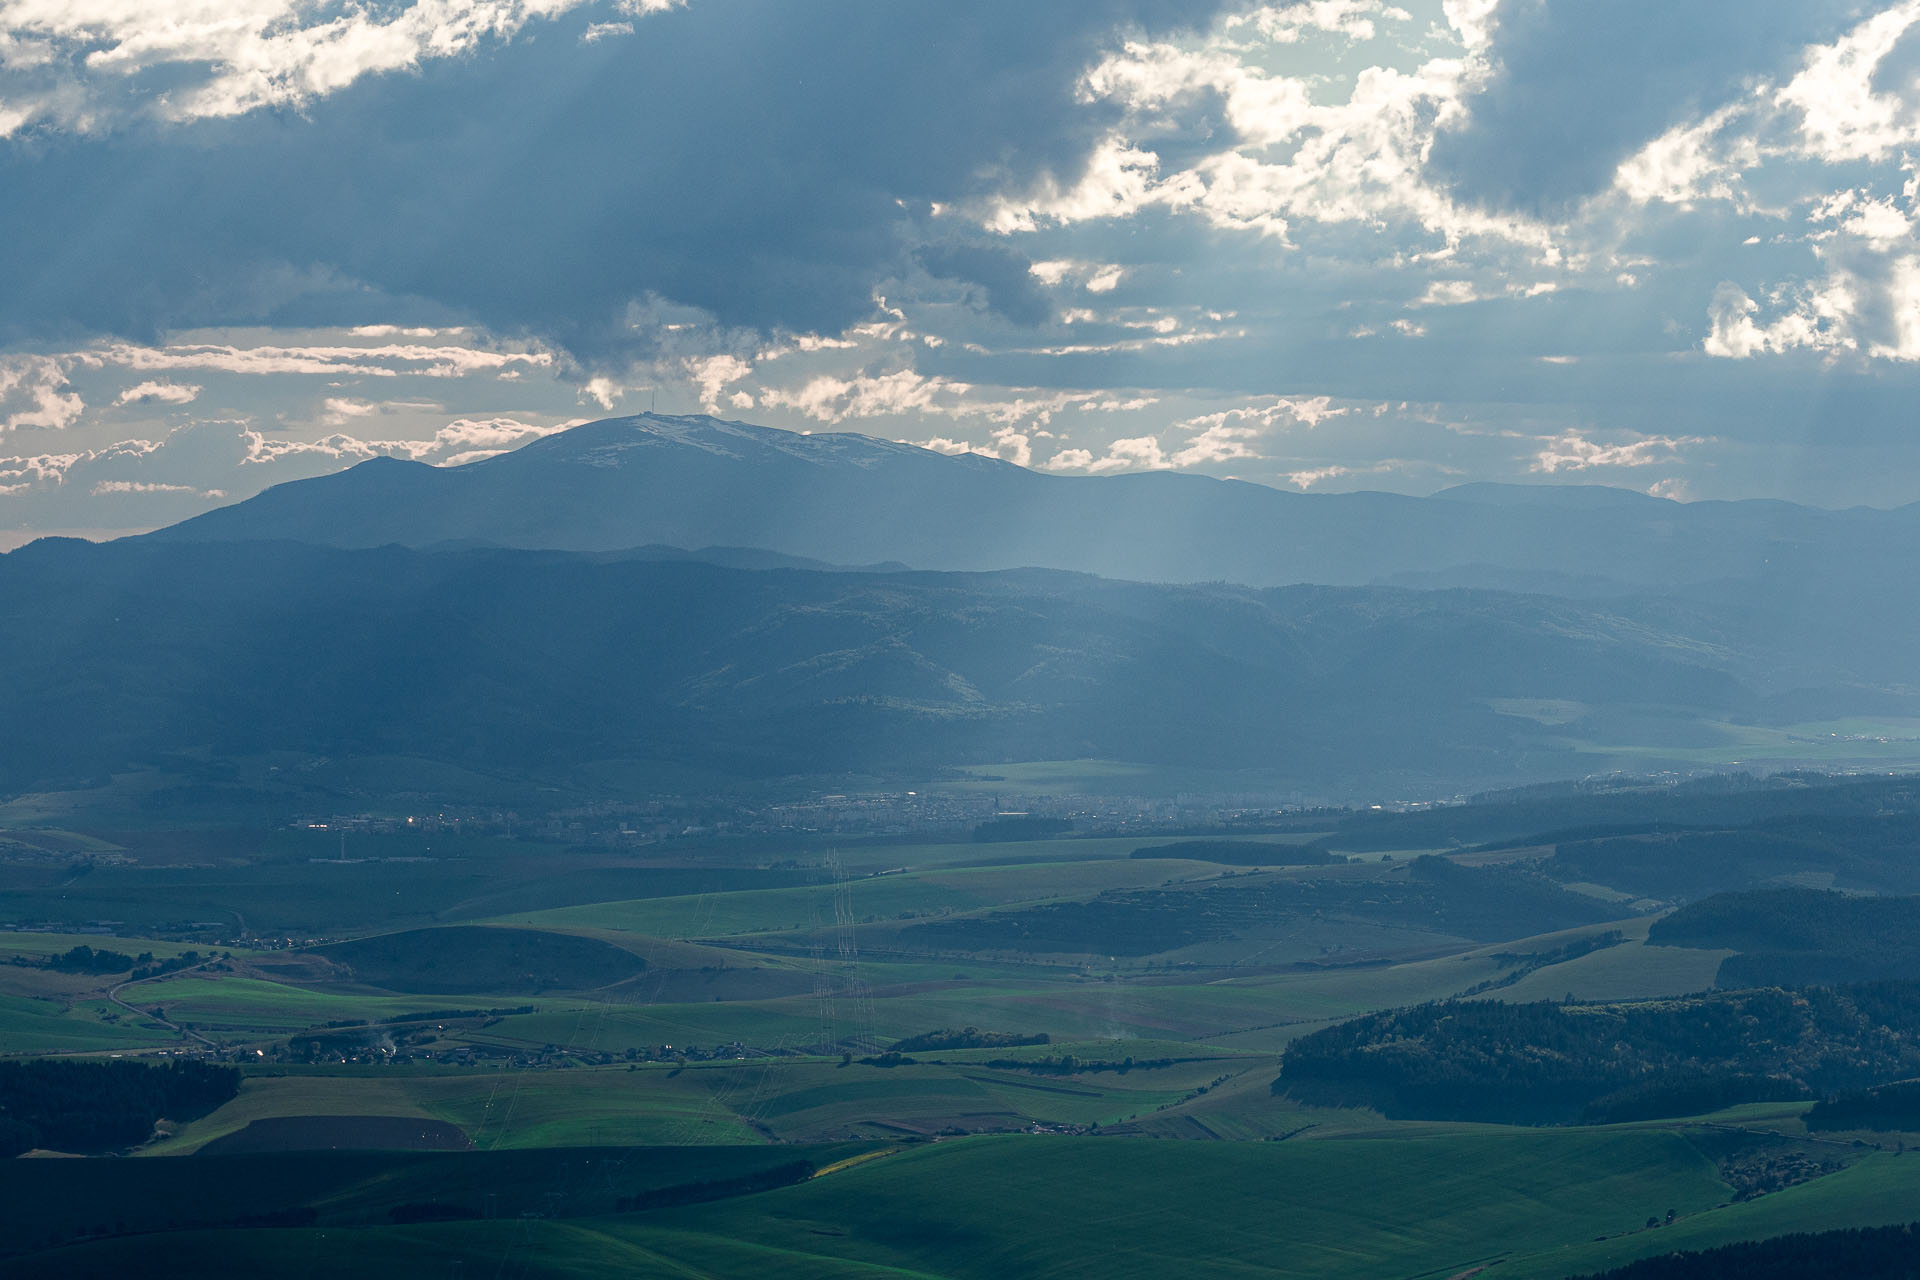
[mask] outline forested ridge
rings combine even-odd
[[[1906,811],[1881,814],[1806,814],[1764,819],[1745,826],[1720,830],[1657,830],[1638,834],[1558,841],[1540,869],[1562,881],[1595,881],[1647,897],[1686,901],[1717,893],[1750,888],[1770,879],[1816,872],[1830,875],[1837,886],[1886,892],[1920,891],[1920,814]]]
[[[147,1140],[159,1119],[188,1120],[202,1116],[237,1095],[240,1077],[238,1069],[182,1059],[161,1067],[126,1061],[85,1062],[46,1058],[0,1063],[0,1158],[39,1148],[91,1154],[118,1150]]]
[[[1392,1117],[1540,1124],[1603,1123],[1704,1112],[1744,1102],[1814,1097],[1920,1075],[1920,983],[1900,982],[1802,990],[1763,989],[1634,1004],[1584,1005],[1450,1001],[1368,1015],[1293,1041],[1272,1088],[1311,1105],[1371,1106]]]
[[[1845,1091],[1835,1097],[1822,1100],[1808,1111],[1804,1121],[1810,1130],[1821,1131],[1860,1129],[1920,1130],[1920,1080],[1899,1082],[1871,1089]]]
[[[1908,1225],[1794,1234],[1728,1245],[1699,1252],[1687,1251],[1641,1260],[1623,1267],[1572,1280],[1825,1280],[1920,1280],[1920,1222]]]
[[[1652,925],[1648,941],[1656,945],[1730,949],[1740,952],[1724,961],[1716,979],[1721,987],[1828,985],[1890,979],[1920,979],[1920,896],[1874,897],[1789,887],[1722,894],[1683,907]]]

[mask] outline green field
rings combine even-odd
[[[1225,870],[1212,864],[1173,859],[1130,859],[1120,855],[1082,861],[1020,863],[899,873],[807,887],[615,902],[498,917],[495,923],[548,927],[608,929],[671,938],[717,938],[832,926],[839,898],[856,922],[864,923],[936,916],[1048,900],[1091,897],[1110,889],[1158,886],[1169,880],[1193,880]],[[1135,848],[1139,842],[1056,842],[1059,849],[1094,843]],[[972,845],[981,856],[992,855],[996,845]]]
[[[1908,1223],[1920,1213],[1920,1158],[1874,1153],[1846,1170],[1745,1203],[1725,1204],[1680,1219],[1670,1227],[1634,1233],[1606,1241],[1570,1245],[1515,1257],[1503,1274],[1546,1280],[1615,1267],[1639,1258],[1682,1250],[1697,1250],[1738,1241],[1783,1234]]]
[[[133,1016],[93,1003],[68,1004],[53,1000],[0,995],[0,1044],[5,1054],[86,1053],[148,1050],[176,1045],[179,1037],[163,1028],[151,1027]]]
[[[1091,759],[999,763],[967,770],[919,784],[924,790],[943,790],[979,794],[1008,794],[1170,795],[1182,791],[1221,792],[1257,792],[1279,789],[1280,779],[1257,771],[1183,769],[1133,762]]]
[[[154,865],[104,867],[76,882],[75,912],[116,910],[152,885],[151,915],[315,920],[325,942],[290,940],[126,987],[111,1004],[118,975],[59,974],[36,965],[78,944],[168,957],[209,944],[126,935],[0,933],[0,1052],[19,1055],[204,1053],[210,1041],[246,1070],[238,1097],[189,1124],[167,1124],[129,1160],[16,1162],[12,1198],[40,1234],[0,1233],[8,1275],[205,1275],[209,1269],[369,1274],[924,1277],[1246,1275],[1355,1277],[1560,1276],[1674,1248],[1920,1216],[1920,1161],[1806,1134],[1797,1102],[1603,1129],[1463,1125],[1305,1107],[1271,1089],[1290,1041],[1359,1014],[1457,997],[1507,1002],[1662,998],[1709,988],[1726,951],[1647,945],[1651,906],[1602,884],[1574,886],[1583,921],[1596,901],[1625,917],[1496,941],[1445,933],[1438,916],[1392,916],[1393,893],[1422,873],[1406,849],[1351,865],[1267,870],[1127,855],[1171,837],[863,844],[844,854],[725,845],[710,867],[529,842],[377,836],[344,864],[330,832],[272,831],[250,841],[184,830],[85,836]],[[1154,952],[1102,956],[1011,942],[972,952],[918,926],[1018,908],[1165,910],[1277,885],[1281,906]],[[1731,1140],[1834,1153],[1835,1171],[1740,1204],[1714,1151]],[[822,1165],[876,1151],[877,1158],[771,1191],[718,1190],[710,1202],[616,1213],[619,1196],[772,1168],[805,1152]],[[1022,784],[1137,783],[1139,771],[1072,761],[1008,769]],[[1474,885],[1525,874],[1531,851],[1462,855]],[[983,1045],[881,1056],[904,1038],[965,1028]],[[8,906],[18,915],[58,900],[59,884],[34,867]],[[391,1226],[390,1209],[426,1201],[472,1219]],[[1620,942],[1566,958],[1596,936],[1618,931]],[[1312,836],[1233,836],[1280,846]]]
[[[1600,1236],[1633,1232],[1650,1213],[1705,1214],[1726,1197],[1710,1163],[1678,1133],[1649,1131],[1543,1133],[1466,1131],[1426,1137],[1256,1143],[1191,1143],[1057,1137],[974,1138],[921,1146],[792,1187],[710,1205],[517,1225],[524,1252],[497,1222],[461,1222],[421,1228],[278,1232],[278,1248],[322,1268],[353,1267],[373,1275],[398,1275],[454,1262],[535,1275],[593,1275],[616,1263],[639,1275],[939,1276],[962,1280],[1013,1275],[1155,1277],[1179,1274],[1260,1274],[1307,1277],[1447,1276],[1503,1258],[1537,1256]],[[244,1261],[269,1245],[258,1232],[170,1236],[166,1275],[220,1256]],[[126,1240],[55,1250],[15,1266],[19,1275],[71,1274],[137,1258]]]

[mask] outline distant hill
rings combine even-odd
[[[1862,896],[1791,887],[1721,894],[1690,904],[1654,923],[1648,939],[1654,945],[1738,950],[1722,964],[1716,979],[1720,987],[1831,985],[1893,979],[1920,980],[1920,896]],[[1905,838],[1896,843],[1883,843],[1879,859],[1856,853],[1848,860],[1869,870],[1878,861],[1912,884],[1915,824],[1883,819]],[[1856,883],[1867,878],[1857,873],[1847,878]],[[1809,858],[1808,870],[1820,867]]]
[[[727,549],[738,565],[749,549],[818,564],[985,571],[1035,565],[1138,581],[1486,588],[1583,599],[1656,594],[1721,609],[1735,645],[1763,636],[1778,652],[1811,654],[1863,681],[1920,683],[1920,651],[1907,640],[1920,625],[1920,594],[1909,589],[1910,565],[1920,561],[1920,509],[1827,511],[1774,501],[1679,503],[1601,486],[1464,485],[1424,499],[1382,493],[1298,494],[1250,483],[1168,472],[1096,477],[1051,476],[978,455],[955,456],[849,433],[802,434],[707,418],[643,415],[585,424],[499,456],[449,469],[383,457],[327,477],[296,481],[148,536],[167,543],[285,539],[341,548],[491,546],[607,553],[643,547]],[[1786,662],[1776,683],[1805,682],[1806,674]]]
[[[291,543],[43,542],[0,558],[0,723],[33,728],[0,736],[0,790],[182,752],[195,759],[301,752],[333,757],[410,756],[526,775],[606,759],[666,760],[749,776],[860,769],[894,773],[961,763],[1098,757],[1208,768],[1261,767],[1306,780],[1418,778],[1458,785],[1565,774],[1573,766],[1557,727],[1500,711],[1498,699],[1561,699],[1594,708],[1663,706],[1676,732],[1760,705],[1745,679],[1765,658],[1693,634],[1682,624],[1589,604],[1496,593],[1312,587],[1152,586],[1049,571],[965,574],[743,570],[689,560],[529,551],[342,550]]]
[[[588,423],[488,459],[448,469],[383,457],[330,476],[289,483],[151,535],[169,541],[289,539],[336,546],[480,544],[605,552],[644,546],[757,548],[838,565],[899,561],[922,569],[1064,568],[1135,580],[1364,585],[1390,575],[1490,573],[1582,576],[1632,589],[1761,576],[1776,555],[1839,549],[1865,537],[1901,536],[1920,548],[1920,509],[1831,511],[1772,501],[1680,503],[1602,486],[1463,485],[1424,499],[1384,493],[1305,494],[1174,471],[1080,478],[1041,473],[975,454],[952,455],[851,433],[803,434],[707,417],[648,415]]]

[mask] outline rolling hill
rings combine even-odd
[[[54,774],[95,774],[170,753],[412,756],[525,775],[606,759],[673,761],[750,777],[860,769],[896,773],[978,761],[1099,757],[1206,767],[1262,767],[1307,780],[1405,775],[1465,782],[1566,773],[1566,755],[1532,718],[1501,713],[1502,699],[1555,699],[1595,709],[1664,707],[1683,736],[1698,716],[1727,717],[1764,708],[1754,682],[1769,656],[1707,637],[1712,618],[1649,617],[1598,605],[1492,592],[1312,587],[1154,586],[1041,570],[972,574],[743,570],[690,560],[499,550],[332,549],[292,543],[44,542],[0,558],[0,721],[36,727],[0,743],[0,778],[17,788]]]

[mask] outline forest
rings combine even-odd
[[[1904,1081],[1870,1089],[1845,1091],[1834,1097],[1821,1100],[1808,1110],[1804,1118],[1807,1128],[1814,1131],[1875,1130],[1920,1131],[1920,1081]]]
[[[1648,940],[1657,945],[1737,950],[1719,969],[1718,985],[1724,988],[1801,985],[1823,985],[1893,979],[1920,979],[1920,896],[1874,897],[1786,887],[1717,895],[1688,905],[1653,923]]]
[[[182,1121],[197,1119],[236,1096],[241,1074],[236,1068],[192,1060],[176,1060],[162,1067],[129,1061],[83,1061],[38,1057],[24,1061],[0,1061],[0,1158],[42,1148],[99,1155],[145,1141],[161,1118]]]
[[[1390,1117],[1531,1124],[1604,1123],[1698,1113],[1736,1104],[1826,1095],[1920,1074],[1920,983],[1880,983],[1841,988],[1766,989],[1606,1006],[1452,1000],[1369,1015],[1304,1036],[1289,1045],[1271,1091],[1311,1105],[1373,1106]]]
[[[1688,1251],[1644,1259],[1623,1267],[1573,1280],[1834,1280],[1911,1280],[1920,1274],[1920,1222],[1906,1225],[1791,1234],[1758,1241],[1737,1243],[1699,1252]]]

